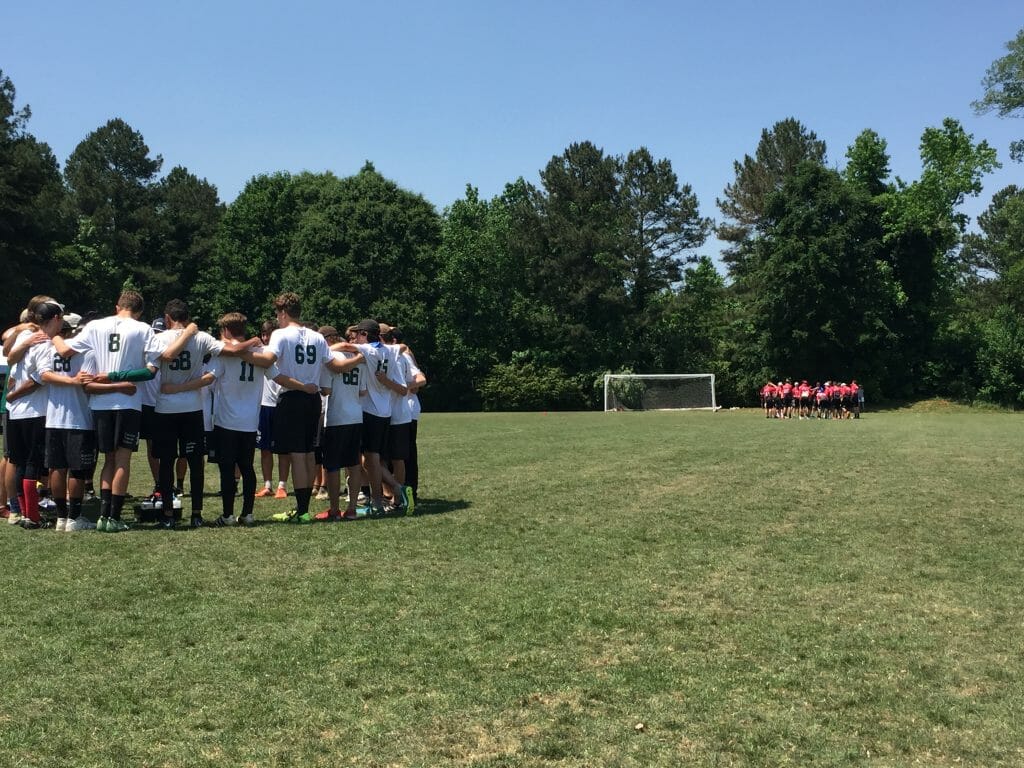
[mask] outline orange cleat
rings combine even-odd
[[[276,491],[274,495],[274,499],[284,499],[288,496],[287,492],[285,488],[279,486]]]

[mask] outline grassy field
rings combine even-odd
[[[0,607],[0,766],[866,766],[1024,765],[1024,737],[1014,724],[1024,712],[1024,598],[1021,585],[1024,416],[932,407],[873,413],[856,422],[766,422],[756,411],[679,414],[426,415],[421,424],[423,516],[299,527],[267,522],[253,529],[62,534],[0,526],[0,557],[6,576]],[[259,501],[256,515],[264,521],[291,502]]]

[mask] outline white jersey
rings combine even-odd
[[[199,391],[202,401],[202,411],[203,415],[204,431],[208,433],[213,431],[214,425],[214,417],[215,397],[212,385],[202,387]],[[211,370],[207,363],[203,368],[203,375]]]
[[[322,335],[315,331],[301,326],[292,325],[273,331],[266,349],[276,355],[276,363],[281,374],[295,379],[301,383],[319,385],[321,370],[330,358],[330,351],[325,339]]]
[[[30,393],[7,405],[9,420],[16,420],[45,417],[48,399],[46,387],[39,387]],[[33,375],[36,371],[36,365],[33,361],[34,353],[38,353],[41,347],[45,348],[46,344],[40,344],[28,349],[20,361],[10,368],[9,375],[8,394],[30,380],[39,381],[37,377]],[[30,329],[20,332],[12,348],[17,347],[34,334]]]
[[[161,381],[160,371],[158,370],[154,378],[150,380],[137,383],[137,387],[142,394],[142,402],[143,406],[155,407]]]
[[[43,389],[47,396],[46,417],[46,427],[52,429],[90,430],[94,428],[92,414],[89,404],[89,398],[80,384],[61,384],[48,382]],[[32,376],[34,380],[43,383],[42,374],[48,372],[71,378],[76,377],[83,369],[90,373],[95,373],[91,353],[64,358],[59,355],[51,341],[35,347],[30,353],[34,359],[30,366],[34,369]]]
[[[205,332],[200,331],[191,337],[177,357],[171,361],[161,361],[160,373],[163,384],[183,384],[202,377],[203,370],[203,360],[206,355],[219,355],[224,345]],[[157,413],[184,413],[204,410],[204,394],[198,389],[168,395],[158,391],[155,409]],[[155,343],[161,351],[169,346],[181,336],[183,329],[169,329],[155,336]]]
[[[385,418],[390,418],[392,414],[392,391],[376,379],[376,372],[381,371],[387,374],[394,365],[393,355],[389,348],[379,342],[355,345],[366,361],[367,374],[365,383],[366,393],[362,400],[363,411],[372,415]]]
[[[388,374],[390,379],[401,386],[406,387],[411,379],[408,359],[401,353],[399,345],[386,345],[393,361]],[[407,395],[391,391],[392,402],[391,425],[401,425],[410,423],[412,418]]]
[[[219,357],[210,362],[209,370],[217,380],[214,386],[214,425],[226,429],[243,432],[256,432],[258,428],[263,382],[269,378],[279,374],[279,370],[275,364],[268,368],[261,368],[238,358],[223,358]]]
[[[263,380],[262,395],[260,405],[268,407],[276,407],[279,399],[282,387],[269,377]]]
[[[96,369],[100,373],[140,369],[150,364],[157,365],[160,349],[154,345],[154,333],[151,327],[130,317],[120,317],[116,315],[90,322],[78,335],[67,340],[67,345],[77,353],[91,352]],[[142,394],[137,387],[134,395],[118,392],[91,395],[90,405],[93,410],[141,410]]]
[[[363,410],[360,400],[360,390],[365,388],[365,381],[368,375],[365,364],[360,364],[353,368],[338,375],[325,368],[321,376],[320,385],[321,389],[330,389],[325,417],[326,427],[362,424]],[[343,352],[334,352],[333,357],[340,360],[349,359],[355,355]]]
[[[413,392],[409,394],[407,399],[412,421],[418,421],[421,413],[421,407],[417,392]],[[409,384],[412,385],[416,377],[422,375],[421,369],[419,369],[410,353],[407,351],[402,355],[406,358],[409,365]]]

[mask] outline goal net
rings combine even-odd
[[[606,374],[604,378],[604,411],[623,410],[662,410],[717,409],[715,395],[715,376],[711,374]]]

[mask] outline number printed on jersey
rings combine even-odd
[[[300,345],[296,344],[294,352],[294,359],[297,364],[308,364],[312,365],[316,363],[317,352],[315,345]]]
[[[175,360],[171,361],[168,366],[169,370],[182,371],[186,371],[191,370],[191,356],[190,351],[184,349]]]
[[[359,369],[357,367],[342,373],[342,383],[346,385],[358,386],[359,382]]]
[[[66,359],[58,354],[54,354],[52,369],[54,372],[63,373],[71,373],[71,358]]]
[[[254,365],[241,360],[241,371],[239,379],[240,382],[254,382]]]
[[[112,333],[108,335],[108,352],[116,352],[120,350],[121,344],[121,337],[119,333]]]

